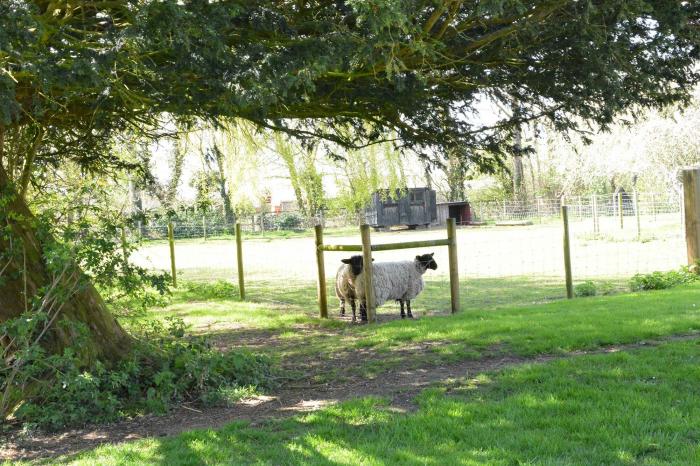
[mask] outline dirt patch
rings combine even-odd
[[[455,379],[470,378],[478,374],[524,363],[541,363],[553,360],[592,354],[601,354],[654,346],[668,341],[691,340],[700,338],[698,333],[623,345],[609,346],[590,351],[578,351],[562,355],[543,355],[532,358],[513,356],[493,356],[441,366],[415,367],[402,366],[387,370],[379,377],[371,379],[358,377],[333,380],[323,384],[287,384],[269,395],[244,400],[231,407],[200,408],[185,404],[179,406],[167,415],[162,416],[148,415],[112,424],[49,434],[40,433],[29,436],[16,432],[5,435],[0,447],[0,459],[8,460],[49,458],[93,448],[106,443],[115,443],[151,437],[162,437],[175,435],[188,430],[204,428],[217,428],[237,420],[252,421],[253,426],[272,418],[280,418],[319,409],[330,404],[362,396],[373,395],[391,399],[393,409],[404,412],[415,410],[414,398],[422,390],[432,385],[449,383]]]

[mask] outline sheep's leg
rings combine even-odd
[[[360,311],[361,321],[366,322],[368,321],[366,303],[367,302],[363,299],[360,303]]]
[[[404,301],[402,300],[398,300],[398,301],[400,305],[400,314],[402,319],[406,318],[405,317],[404,306]]]
[[[356,322],[356,303],[355,299],[351,299],[350,301],[352,312],[352,321],[353,323]]]
[[[412,312],[411,311],[411,307],[410,300],[406,300],[407,310],[407,314],[409,318],[413,318]]]
[[[345,316],[345,300],[344,298],[340,298],[340,314],[341,316]]]

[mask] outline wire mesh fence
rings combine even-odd
[[[315,216],[305,216],[297,212],[266,213],[239,216],[237,220],[245,233],[263,236],[280,232],[287,233],[310,233],[314,225],[321,223],[328,228],[344,228],[360,225],[360,218],[354,214],[339,213],[331,215],[322,213]],[[235,222],[226,222],[222,219],[202,216],[202,218],[196,221],[189,219],[183,221],[175,219],[170,221],[173,225],[173,234],[176,239],[207,239],[234,236]],[[161,218],[147,222],[138,222],[128,230],[129,238],[148,241],[168,239],[168,219]]]
[[[563,227],[560,215],[562,199],[549,199],[516,209],[506,204],[505,214],[494,207],[496,203],[474,205],[473,212],[481,219],[488,219],[487,225],[459,227],[457,234],[462,307],[470,309],[548,301],[565,297],[563,249]],[[563,199],[569,206],[572,271],[575,285],[592,279],[604,293],[626,288],[629,280],[634,274],[676,269],[686,261],[680,200],[674,197],[649,194],[625,196],[585,196]],[[261,234],[284,230],[260,230],[253,218],[249,224],[243,223],[243,254],[247,295],[254,300],[297,303],[311,312],[315,312],[316,288],[316,269],[313,230],[305,230],[306,224],[297,225],[298,235],[286,237]],[[236,284],[236,245],[229,229],[216,225],[175,224],[177,270],[181,279],[199,281],[226,280]],[[434,252],[439,270],[428,272],[426,291],[416,303],[418,309],[422,307],[428,312],[449,311],[448,255],[445,247],[427,251],[398,250],[373,253],[376,261],[409,260],[419,253]],[[314,219],[327,225],[326,235],[336,244],[359,244],[358,218],[351,216],[334,218]],[[168,270],[170,258],[167,243],[146,241],[132,258],[136,263],[153,269]],[[372,233],[372,244],[445,238],[446,233],[443,225],[426,230]],[[328,292],[332,302],[335,270],[341,259],[352,253],[326,253]],[[148,226],[150,233],[143,238],[166,238],[168,229],[163,226]],[[500,220],[521,220],[512,226],[499,225]],[[219,237],[217,241],[204,240],[204,228],[209,238]],[[183,238],[200,238],[195,240],[177,241]],[[390,304],[386,312],[394,312]]]

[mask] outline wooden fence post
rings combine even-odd
[[[368,322],[372,323],[376,322],[376,312],[374,291],[373,284],[373,270],[369,224],[362,224],[360,228],[362,244],[363,262],[363,272],[365,284],[366,304],[366,309]]]
[[[447,218],[447,232],[449,244],[448,243],[449,265],[451,300],[451,310],[452,314],[458,312],[460,307],[459,286],[457,243],[456,222],[454,218]]]
[[[174,236],[174,230],[172,220],[168,224],[168,236],[170,253],[171,265],[171,271],[172,281],[173,287],[177,288],[176,263],[175,259]]]
[[[620,224],[620,228],[624,230],[624,220],[623,201],[622,192],[618,192],[618,209]]]
[[[682,175],[683,184],[684,204],[685,233],[686,237],[688,265],[694,265],[700,258],[700,168],[684,169]]]
[[[593,230],[596,235],[599,233],[599,220],[598,216],[597,197],[594,193],[591,197],[593,222]]]
[[[241,226],[239,222],[236,222],[235,227],[236,246],[237,252],[237,265],[238,273],[239,295],[241,300],[245,300],[245,290],[244,273],[242,251],[242,237]]]
[[[639,200],[638,191],[634,190],[633,196],[635,213],[636,218],[637,238],[637,240],[641,240],[641,222],[640,215]]]
[[[316,254],[318,274],[318,297],[320,316],[322,318],[327,318],[328,316],[327,294],[325,270],[324,256],[324,252],[322,248],[323,244],[323,227],[320,223],[314,226],[315,232],[315,238]]]
[[[564,232],[563,242],[564,250],[564,258],[565,274],[567,298],[572,300],[573,296],[573,287],[571,263],[570,250],[569,224],[568,221],[568,206],[562,206],[561,211],[561,215],[563,220]]]

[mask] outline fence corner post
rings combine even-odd
[[[684,169],[682,173],[683,186],[684,208],[682,212],[684,213],[688,265],[694,265],[700,258],[700,168]]]
[[[168,230],[168,237],[170,254],[171,268],[172,283],[173,287],[177,288],[176,262],[175,258],[174,235],[174,229],[172,221],[169,221],[167,226]]]
[[[363,270],[365,290],[366,309],[368,321],[370,323],[376,323],[376,312],[374,291],[373,282],[373,268],[369,225],[363,223],[360,228],[362,243],[363,265]]]
[[[322,248],[323,244],[323,226],[319,224],[314,225],[315,235],[315,244],[318,275],[318,297],[320,316],[322,318],[328,318],[328,314],[327,293],[325,271],[324,252]]]
[[[236,222],[235,227],[236,248],[237,252],[237,267],[238,273],[239,295],[241,300],[245,300],[245,291],[244,272],[242,252],[242,239],[241,226],[239,222]]]
[[[637,240],[640,241],[641,239],[641,218],[639,202],[639,195],[637,190],[635,189],[633,194],[633,198],[635,214],[636,218]]]
[[[622,192],[620,191],[617,196],[618,204],[618,210],[620,225],[620,229],[624,229],[624,212],[623,199]]]
[[[451,294],[451,313],[453,314],[459,311],[460,306],[459,285],[458,263],[456,223],[454,218],[448,218],[446,221],[447,227],[449,263],[450,286]]]
[[[567,299],[573,299],[573,286],[571,262],[570,251],[570,238],[569,233],[568,210],[567,206],[563,205],[561,208],[561,214],[563,222],[563,238],[564,260],[566,287]]]
[[[593,222],[593,231],[594,235],[600,234],[599,233],[599,219],[598,214],[597,197],[594,193],[591,197],[592,212]]]

